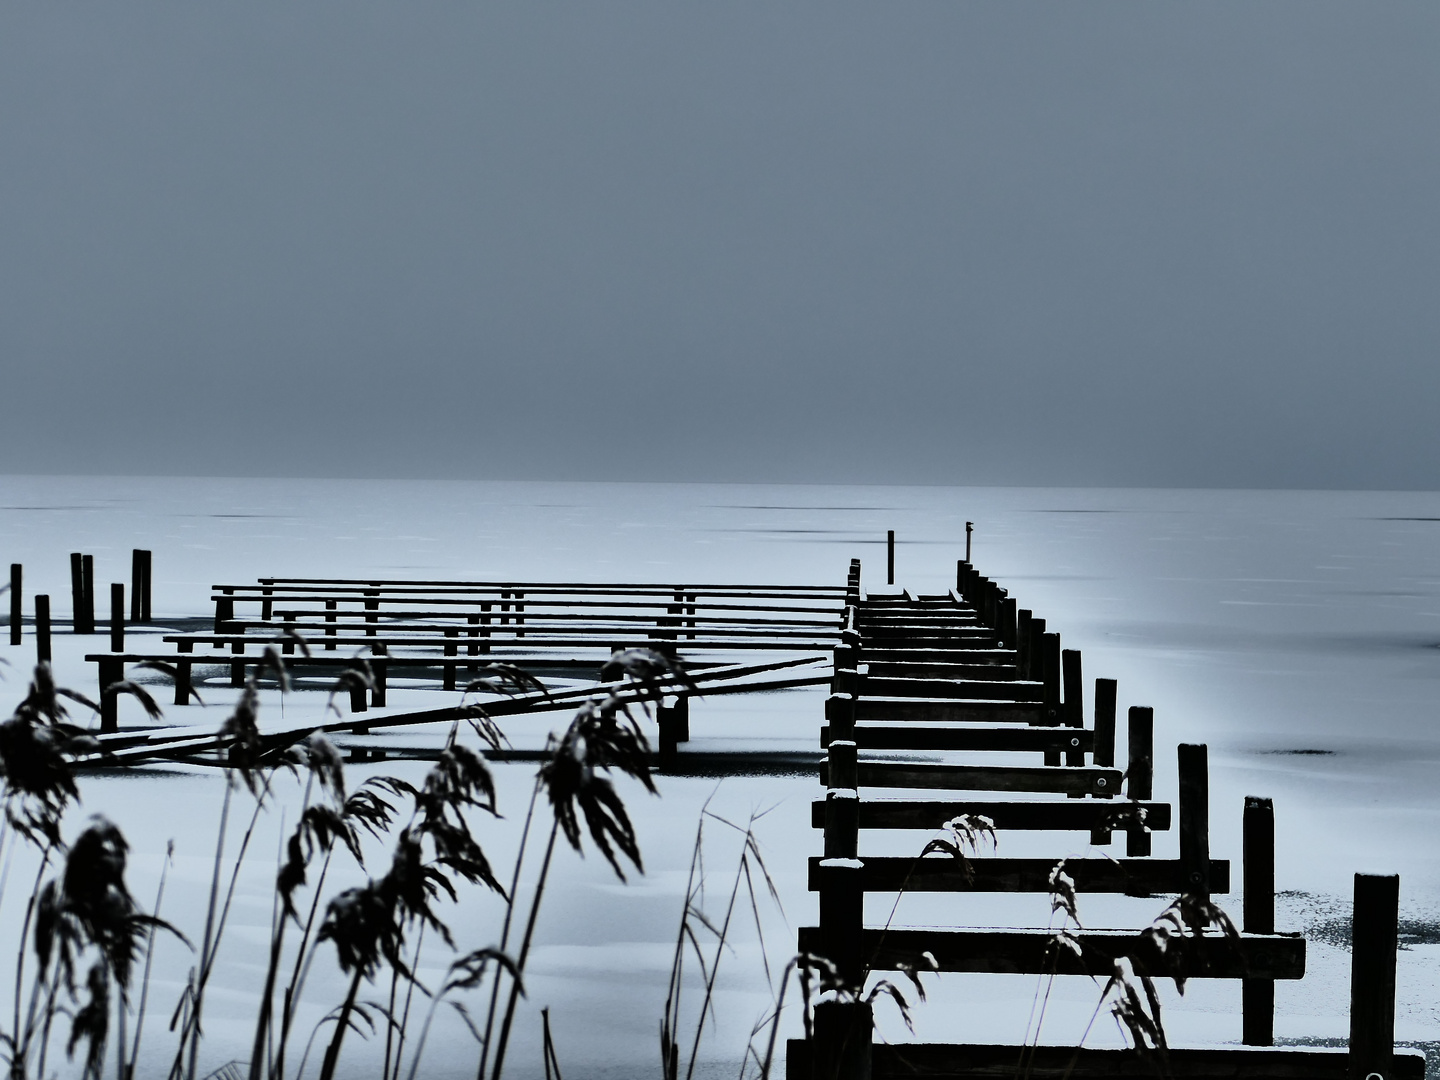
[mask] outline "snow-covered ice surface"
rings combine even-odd
[[[26,597],[49,591],[58,621],[69,618],[68,552],[95,553],[97,585],[128,579],[131,547],[154,549],[154,621],[209,615],[208,586],[266,575],[840,583],[850,557],[862,557],[868,582],[883,574],[885,529],[898,531],[898,582],[920,591],[949,588],[968,519],[976,523],[974,561],[1084,653],[1085,675],[1118,678],[1121,704],[1156,708],[1157,797],[1174,799],[1174,744],[1197,740],[1210,744],[1212,854],[1233,859],[1238,911],[1241,804],[1247,793],[1276,799],[1280,928],[1313,930],[1307,978],[1278,988],[1277,1035],[1302,1042],[1345,1037],[1349,976],[1342,929],[1355,870],[1402,874],[1402,920],[1411,945],[1401,953],[1397,1029],[1403,1041],[1440,1042],[1440,783],[1440,494],[924,488],[0,477],[0,561],[24,563]],[[731,819],[770,808],[758,827],[786,912],[766,927],[772,965],[793,951],[793,927],[814,922],[814,900],[805,890],[804,855],[819,852],[806,809],[819,786],[807,776],[660,778],[661,799],[624,791],[639,828],[647,872],[621,885],[596,852],[561,858],[541,915],[509,1075],[540,1075],[538,1009],[548,1005],[567,1077],[649,1075],[658,1069],[658,1023],[696,820],[706,798]],[[201,927],[223,785],[212,772],[156,767],[128,775],[86,776],[71,830],[96,811],[115,819],[131,840],[133,891],[149,904],[169,838],[176,846],[164,912],[194,936]],[[202,1069],[246,1057],[270,919],[274,861],[285,818],[279,809],[263,817],[241,878],[209,1001]],[[1022,1039],[1037,980],[945,975],[915,1014],[920,1038],[994,1041]],[[805,690],[695,703],[692,748],[815,748],[823,693]],[[748,1032],[770,1000],[758,945],[748,930],[719,968],[717,1030],[705,1033],[702,1075],[735,1075]],[[1175,1043],[1237,1041],[1239,986],[1193,982],[1183,999],[1167,990],[1167,1026]],[[897,923],[1047,922],[1045,898],[906,897]],[[172,1043],[164,1027],[191,959],[169,942],[158,953],[141,1075],[164,1071]],[[514,848],[534,766],[497,766],[504,822],[480,826],[488,852],[503,867]],[[462,1024],[448,1009],[439,1014],[422,1069],[427,1076],[473,1076],[475,1050]],[[1052,992],[1043,1039],[1073,1042],[1091,1015],[1098,987],[1063,979]],[[497,901],[474,893],[451,913],[457,945],[473,949],[498,938]],[[1139,925],[1156,913],[1157,901],[1081,898],[1086,925]],[[80,658],[104,638],[75,638],[61,629],[54,640],[59,680],[91,691],[95,671]],[[0,914],[0,955],[13,955],[30,866],[15,858]],[[306,990],[305,1031],[344,994],[329,953],[322,953]],[[711,910],[723,910],[736,849],[717,827],[708,856]],[[236,692],[210,684],[208,709],[167,707],[167,722],[216,724]],[[21,692],[34,645],[0,649],[10,663],[0,693],[6,715]],[[1057,837],[1004,836],[1001,854],[1060,854]],[[512,721],[517,743],[538,745],[557,718]],[[323,711],[324,694],[295,693],[284,705],[287,720]],[[350,766],[352,785],[370,770],[420,777],[423,762]],[[374,736],[396,748],[439,744],[441,731]],[[381,1044],[350,1039],[345,1053],[360,1075]],[[395,706],[442,704],[437,691],[395,690]],[[447,956],[428,942],[421,966],[436,981]],[[1097,1021],[1089,1042],[1114,1043],[1116,1032]],[[884,920],[890,898],[875,897],[868,919]],[[1158,835],[1156,854],[1174,853],[1174,835]],[[279,699],[267,693],[263,717],[276,718]]]

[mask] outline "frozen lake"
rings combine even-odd
[[[1158,798],[1174,799],[1174,743],[1210,744],[1212,853],[1238,862],[1242,796],[1271,795],[1276,803],[1280,929],[1316,929],[1305,980],[1278,986],[1277,1036],[1301,1041],[1345,1037],[1349,957],[1333,943],[1357,869],[1401,873],[1402,920],[1413,941],[1401,954],[1397,1029],[1403,1041],[1440,1043],[1440,721],[1440,494],[1214,491],[0,477],[0,561],[24,563],[26,593],[50,592],[58,619],[69,618],[68,552],[94,553],[97,584],[128,579],[131,547],[154,550],[154,621],[210,614],[209,586],[267,575],[300,576],[841,583],[850,557],[862,558],[866,581],[883,580],[885,530],[898,532],[897,583],[928,592],[951,586],[967,519],[976,523],[974,562],[1084,653],[1085,676],[1118,678],[1120,704],[1155,707]],[[621,885],[597,855],[561,858],[539,922],[530,989],[507,1075],[540,1075],[538,1009],[549,1006],[566,1077],[658,1075],[657,1028],[697,816],[715,780],[662,777],[659,800],[628,787],[648,872]],[[206,770],[159,768],[85,779],[71,832],[95,811],[116,820],[132,842],[131,887],[149,905],[169,838],[177,845],[164,914],[198,935],[223,784]],[[252,995],[262,973],[282,812],[263,816],[240,886],[208,1006],[202,1072],[249,1055]],[[793,952],[794,927],[815,921],[802,859],[819,848],[806,819],[819,785],[810,777],[726,778],[715,803],[731,816],[774,807],[758,826],[785,907],[766,930],[772,964]],[[799,691],[695,704],[693,747],[815,748],[823,693]],[[916,1019],[922,1038],[1019,1040],[1036,981],[943,977]],[[701,1045],[716,1075],[735,1076],[747,1034],[769,998],[751,933],[721,964],[718,1028]],[[1169,992],[1167,1020],[1173,1042],[1239,1040],[1239,988],[1194,984],[1182,1001]],[[168,942],[159,953],[141,1073],[163,1072],[174,1042],[164,1027],[191,959]],[[483,828],[487,851],[502,866],[513,849],[534,766],[497,767],[504,822]],[[426,1054],[425,1075],[474,1076],[475,1054],[465,1027],[445,1012]],[[494,941],[498,902],[475,894],[451,914],[458,945],[468,950]],[[1098,989],[1071,980],[1046,1025],[1046,1042],[1078,1037]],[[58,678],[91,693],[95,672],[78,658],[98,641],[56,636]],[[344,994],[328,949],[306,990],[311,1025]],[[0,950],[14,950],[26,868],[17,856],[0,920]],[[34,653],[28,643],[0,651],[9,662],[0,705],[13,708]],[[1089,902],[1093,925],[1149,918],[1154,901]],[[166,709],[169,720],[218,723],[236,692],[214,686],[209,709]],[[734,855],[716,835],[711,905],[722,904]],[[377,768],[418,779],[423,763],[351,766],[352,783]],[[424,975],[437,978],[448,958],[437,948],[423,958]],[[529,719],[515,739],[541,742],[547,726]],[[285,709],[319,711],[318,695],[297,695]],[[964,898],[981,921],[992,909],[987,898]],[[442,733],[409,732],[407,745],[440,740]],[[1026,854],[1024,842],[1006,837],[1001,854]],[[376,1052],[352,1038],[345,1060]],[[1173,852],[1174,835],[1158,835],[1156,854]],[[910,921],[923,922],[935,904],[916,904]],[[1046,902],[1035,897],[1033,915],[1044,925]],[[1091,1042],[1114,1042],[1098,1025]]]

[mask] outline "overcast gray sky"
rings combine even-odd
[[[17,1],[0,6],[0,471],[299,475],[1436,488],[1440,483],[1440,4],[1418,3],[664,3],[206,2],[87,4]]]

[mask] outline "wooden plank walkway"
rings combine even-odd
[[[941,892],[1054,892],[1058,859],[970,857],[903,847],[911,830],[936,830],[963,816],[996,830],[1081,831],[1099,846],[1124,833],[1127,858],[1065,859],[1063,869],[1076,892],[1174,895],[1192,920],[1214,893],[1231,890],[1231,863],[1210,857],[1207,752],[1205,745],[1178,746],[1178,858],[1152,858],[1152,835],[1172,828],[1171,804],[1153,799],[1153,711],[1129,709],[1126,768],[1116,767],[1116,684],[1097,679],[1087,727],[1080,653],[1061,649],[1059,635],[964,561],[957,566],[957,590],[946,596],[917,596],[895,590],[862,592],[859,561],[852,562],[833,681],[819,738],[826,755],[818,773],[827,795],[812,805],[812,825],[823,830],[823,854],[808,861],[809,885],[819,898],[819,925],[799,930],[799,951],[829,960],[844,988],[815,1005],[812,1039],[789,1041],[786,1072],[790,1080],[896,1078],[1105,1077],[1345,1078],[1349,1080],[1420,1080],[1424,1056],[1392,1049],[1398,879],[1357,875],[1352,1031],[1349,1051],[1273,1049],[1274,982],[1305,976],[1305,939],[1274,929],[1274,814],[1268,799],[1246,800],[1243,930],[1226,933],[1213,926],[1169,927],[1160,965],[1155,932],[1142,927],[1098,931],[1069,927],[1069,947],[1059,947],[1053,928],[870,926],[863,917],[866,893]],[[1079,975],[1109,980],[1123,958],[1140,974],[1242,980],[1241,1048],[1166,1050],[1147,1056],[1131,1051],[965,1044],[873,1044],[871,1011],[861,994],[871,974],[902,970]],[[1036,764],[987,764],[982,754],[1038,754]],[[976,793],[1024,794],[1024,799],[973,798]],[[888,830],[861,846],[861,830]],[[931,797],[892,797],[919,788]]]

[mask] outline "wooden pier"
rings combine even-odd
[[[1244,807],[1243,929],[1229,934],[1192,918],[1214,894],[1231,891],[1231,864],[1210,856],[1207,747],[1179,745],[1178,812],[1154,797],[1153,713],[1147,708],[1129,709],[1126,769],[1116,767],[1116,684],[1096,679],[1088,726],[1080,652],[1061,649],[1059,635],[966,562],[958,564],[956,589],[947,595],[916,595],[890,588],[864,592],[858,560],[851,565],[833,682],[820,731],[825,798],[812,805],[812,824],[823,831],[823,855],[810,861],[809,882],[819,899],[819,925],[799,930],[799,951],[832,963],[840,986],[815,1006],[812,1038],[789,1041],[786,1074],[792,1080],[1035,1078],[1165,1077],[1420,1080],[1424,1056],[1393,1051],[1398,878],[1357,875],[1350,1050],[1272,1048],[1274,983],[1305,976],[1305,939],[1274,928],[1274,815],[1268,799],[1251,798]],[[1139,976],[1243,980],[1243,1004],[1234,1035],[1245,1045],[1215,1049],[1165,1048],[1159,1053],[1065,1047],[974,1044],[877,1044],[864,988],[873,973],[929,971],[1111,977],[1123,961]],[[1063,946],[1052,928],[879,927],[864,919],[866,894],[915,892],[1054,892],[1057,859],[930,856],[912,838],[962,816],[996,830],[1080,832],[1101,847],[1124,834],[1125,858],[1065,858],[1062,870],[1078,893],[1161,894],[1186,900],[1157,957],[1157,935],[1143,927],[1098,931],[1071,927]],[[1153,857],[1151,835],[1178,830],[1178,859]],[[1034,765],[986,764],[991,752],[1036,753]],[[860,833],[884,831],[862,847]],[[895,854],[862,855],[879,846]]]
[[[112,636],[110,652],[86,654],[97,667],[102,732],[116,743],[136,738],[119,732],[116,697],[103,691],[125,677],[126,666],[158,662],[174,670],[174,703],[190,701],[199,668],[228,670],[230,686],[238,687],[251,677],[272,677],[265,651],[277,651],[291,670],[340,673],[348,669],[364,670],[370,688],[350,687],[351,713],[387,707],[390,677],[403,670],[411,688],[460,691],[467,675],[497,661],[542,674],[549,671],[590,681],[583,690],[570,693],[520,695],[486,708],[497,715],[577,707],[582,697],[604,690],[598,671],[616,650],[643,648],[674,656],[683,650],[689,678],[705,696],[821,684],[831,680],[831,653],[840,640],[845,589],[831,586],[626,583],[428,581],[262,578],[253,585],[224,584],[213,587],[214,621],[210,630],[161,635],[174,652],[126,651],[123,636]],[[678,745],[689,739],[688,691],[670,686],[660,712],[660,760],[672,763]],[[465,712],[459,707],[324,724],[326,730],[367,732],[373,727],[428,723]],[[164,746],[190,745],[199,734],[148,733],[140,740],[159,756]]]

